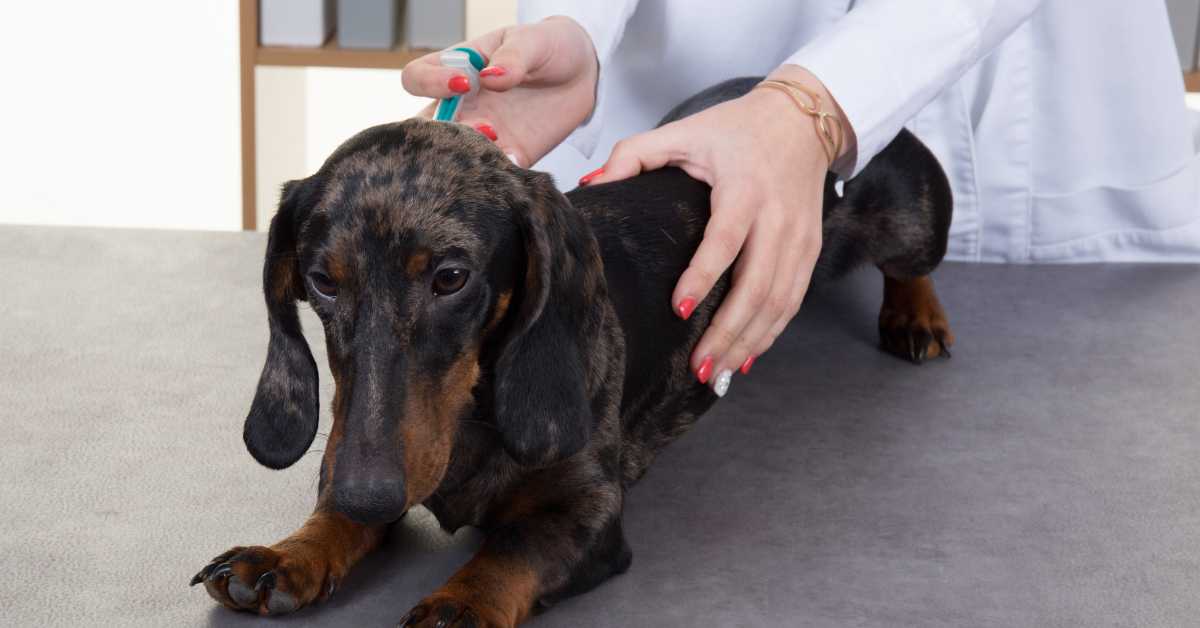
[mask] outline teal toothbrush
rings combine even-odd
[[[440,100],[433,120],[454,122],[463,97],[479,92],[479,73],[486,65],[483,56],[471,48],[461,47],[442,52],[440,58],[442,65],[460,70],[467,76],[470,86],[470,90],[463,94]]]

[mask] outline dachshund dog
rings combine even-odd
[[[314,176],[286,184],[269,233],[263,276],[270,335],[266,361],[244,429],[245,445],[256,461],[275,470],[290,466],[307,451],[319,427],[317,366],[301,332],[296,301],[307,301],[323,323],[330,369],[336,384],[332,426],[322,459],[316,510],[298,531],[272,546],[237,546],[214,559],[194,577],[215,600],[232,609],[279,615],[327,599],[357,561],[380,544],[388,526],[418,504],[427,507],[447,531],[475,525],[485,534],[481,551],[399,621],[406,626],[510,627],[557,600],[587,591],[631,566],[631,552],[622,532],[623,495],[648,469],[658,451],[686,431],[719,397],[690,373],[687,359],[729,287],[728,272],[686,321],[676,316],[669,302],[673,287],[699,243],[709,215],[710,188],[672,167],[562,195],[547,174],[517,168],[486,138],[465,126],[414,119],[364,130],[337,149]],[[952,337],[928,275],[945,255],[951,212],[951,191],[936,158],[913,136],[904,131],[838,194],[827,180],[818,278],[831,278],[869,261],[885,274],[880,330],[883,349],[916,362],[945,353]],[[673,120],[750,89],[758,79],[739,79],[702,92],[670,114]]]

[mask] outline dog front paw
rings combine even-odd
[[[507,621],[496,614],[482,608],[474,608],[471,603],[457,599],[445,594],[435,594],[423,600],[398,622],[397,628],[514,628],[517,623]]]
[[[302,547],[286,552],[260,546],[236,547],[216,557],[193,577],[191,585],[203,583],[211,598],[231,609],[258,613],[262,615],[278,615],[292,612],[320,599],[327,599],[336,589],[337,578],[331,573],[325,560],[315,552],[305,552]]]

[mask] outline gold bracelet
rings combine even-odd
[[[765,87],[775,89],[783,92],[788,95],[803,112],[815,118],[816,124],[821,140],[822,146],[826,153],[831,167],[841,152],[843,140],[843,129],[840,118],[835,114],[822,111],[822,100],[820,95],[797,82],[784,79],[768,79],[757,84],[754,88]],[[806,103],[801,98],[801,93],[811,101]],[[836,127],[836,131],[831,127]]]

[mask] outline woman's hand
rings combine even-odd
[[[460,45],[475,49],[488,60],[488,66],[480,72],[480,91],[460,104],[457,121],[474,127],[494,141],[521,166],[528,167],[560,143],[589,116],[595,104],[598,64],[591,39],[580,25],[567,17],[552,17],[537,23],[502,28]],[[460,71],[441,65],[439,53],[431,53],[407,65],[402,74],[403,87],[411,94],[439,99],[455,96],[469,89],[466,78]],[[431,118],[437,103],[433,103],[421,113]]]
[[[789,96],[775,89],[758,89],[694,115],[618,143],[604,167],[582,178],[581,185],[619,180],[665,166],[677,166],[711,186],[711,217],[700,245],[671,297],[676,314],[686,319],[735,260],[732,287],[691,356],[690,364],[700,382],[710,383],[719,395],[724,395],[735,369],[747,374],[754,359],[767,350],[799,309],[821,248],[823,188],[830,160],[820,140],[814,119],[801,111]],[[825,110],[838,114],[848,135],[849,127],[833,99],[815,77],[799,66],[783,66],[769,77],[796,80],[821,95]]]

